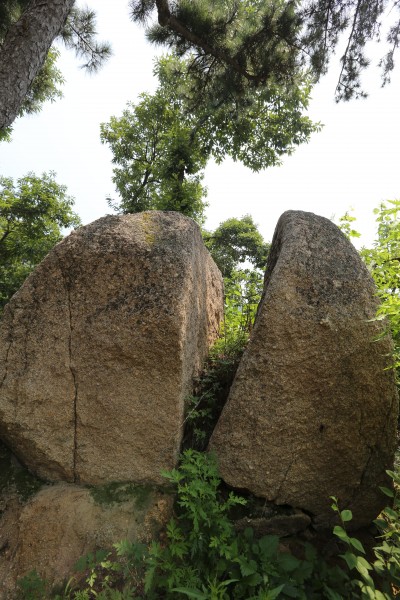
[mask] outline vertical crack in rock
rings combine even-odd
[[[13,333],[14,323],[14,310],[13,312],[10,307],[8,309],[11,315],[11,322],[9,330],[9,341],[8,346],[5,353],[4,364],[4,373],[1,379],[0,384],[0,390],[3,386],[8,376],[9,372],[9,355],[14,339]],[[14,419],[16,422],[17,416],[17,410],[18,398],[16,398],[14,404]]]
[[[73,446],[73,482],[77,484],[78,480],[76,471],[77,461],[77,413],[78,391],[78,386],[76,378],[76,374],[75,370],[72,365],[72,317],[71,302],[70,291],[67,287],[68,308],[69,316],[69,368],[72,376],[74,388],[74,399],[73,403],[74,419],[74,430],[73,437],[74,441]]]
[[[7,378],[8,374],[8,359],[10,350],[13,343],[13,337],[12,333],[13,331],[14,313],[9,308],[11,315],[11,323],[9,336],[9,342],[8,347],[6,351],[5,357],[5,361],[4,374],[1,380],[0,384],[0,388],[3,386]]]
[[[78,483],[78,478],[76,470],[77,464],[77,451],[78,447],[77,436],[77,424],[78,416],[77,412],[78,394],[78,385],[75,370],[73,366],[72,351],[72,331],[73,333],[72,320],[71,293],[67,278],[62,267],[60,258],[56,251],[55,253],[58,259],[59,267],[63,280],[67,298],[68,317],[69,335],[68,343],[69,363],[69,368],[72,378],[74,388],[73,411],[73,446],[72,451],[73,455],[72,458],[73,480],[74,483]]]

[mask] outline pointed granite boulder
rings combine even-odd
[[[274,235],[266,270],[264,291],[253,333],[238,370],[229,398],[211,439],[210,448],[216,453],[222,478],[231,486],[246,489],[279,505],[290,505],[307,511],[313,518],[314,526],[329,527],[333,516],[330,496],[338,496],[340,507],[353,510],[353,528],[369,523],[385,504],[385,497],[379,492],[378,485],[387,485],[385,470],[391,467],[395,448],[398,404],[393,370],[388,369],[392,344],[388,335],[377,340],[386,325],[373,320],[377,306],[374,283],[355,249],[338,228],[329,220],[307,212],[288,211],[280,218]]]

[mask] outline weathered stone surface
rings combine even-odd
[[[338,496],[341,507],[353,510],[355,527],[368,523],[378,514],[385,501],[377,488],[385,479],[385,470],[391,466],[394,452],[398,403],[392,370],[386,370],[392,346],[389,337],[374,341],[383,329],[382,323],[368,321],[376,315],[375,285],[356,251],[337,227],[328,220],[309,213],[289,211],[282,215],[275,232],[266,271],[265,287],[252,337],[240,365],[226,405],[211,439],[210,447],[217,455],[221,475],[229,485],[246,489],[279,505],[286,504],[306,510],[314,516],[314,525],[328,526],[332,516],[330,495]]]
[[[73,233],[56,246],[28,279],[6,308],[0,327],[0,437],[33,472],[45,479],[97,484],[110,481],[163,482],[160,471],[174,467],[179,450],[185,397],[190,388],[192,376],[201,366],[210,342],[217,336],[223,305],[221,275],[204,246],[198,226],[190,219],[179,214],[154,211],[133,215],[105,217]]]
[[[16,591],[16,581],[34,570],[51,585],[61,584],[74,574],[73,567],[79,558],[99,549],[112,549],[112,544],[125,539],[132,541],[149,542],[156,537],[172,515],[173,497],[153,490],[148,492],[144,499],[142,494],[120,503],[100,504],[95,501],[90,490],[72,484],[60,483],[53,486],[46,486],[24,505],[20,504],[16,498],[8,499],[6,509],[0,520],[0,598],[6,600],[20,597]]]

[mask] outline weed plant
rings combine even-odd
[[[216,461],[212,455],[189,449],[183,453],[180,467],[163,475],[176,487],[177,497],[176,513],[167,526],[165,538],[148,546],[123,541],[115,545],[113,551],[92,554],[80,560],[76,568],[84,573],[84,580],[78,590],[72,578],[61,593],[51,593],[35,572],[19,581],[21,600],[43,600],[48,597],[57,600],[161,600],[193,598],[199,600],[267,600],[296,598],[302,600],[346,600],[351,599],[390,600],[395,598],[400,587],[400,501],[396,491],[400,483],[400,474],[389,472],[395,483],[395,492],[385,487],[381,490],[390,498],[391,506],[385,509],[375,523],[380,533],[372,560],[368,559],[361,541],[347,533],[346,525],[353,518],[350,510],[340,510],[337,500],[333,498],[332,508],[337,514],[341,524],[335,527],[333,533],[341,544],[340,564],[330,565],[322,559],[311,544],[305,543],[300,554],[295,556],[282,549],[279,538],[272,535],[257,539],[250,528],[238,533],[229,514],[236,505],[243,505],[246,501],[232,492],[221,499]]]

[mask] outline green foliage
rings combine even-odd
[[[398,471],[386,471],[394,483],[394,489],[390,489],[383,487],[380,488],[383,493],[390,498],[390,505],[384,509],[379,517],[375,522],[380,532],[380,543],[374,550],[376,560],[373,565],[374,570],[385,583],[385,587],[390,591],[390,588],[400,589],[400,493],[400,475]]]
[[[82,58],[86,61],[81,67],[91,73],[97,71],[112,54],[111,45],[107,42],[101,42],[96,39],[97,34],[96,27],[96,12],[86,7],[83,8],[73,7],[69,14],[66,22],[60,33],[60,36],[67,48],[74,50],[78,58]]]
[[[362,248],[360,252],[361,257],[366,264],[373,278],[377,288],[377,295],[381,302],[378,308],[376,319],[385,321],[388,325],[384,335],[390,331],[394,342],[394,363],[398,370],[400,366],[400,200],[390,200],[381,203],[380,207],[374,210],[377,224],[377,234],[372,248]],[[353,224],[356,219],[347,212],[340,220],[340,228],[349,238],[361,236],[358,232],[353,229]]]
[[[201,600],[267,600],[296,598],[300,600],[390,600],[395,597],[400,583],[400,523],[399,474],[387,471],[394,481],[394,489],[382,488],[392,503],[375,522],[379,531],[378,544],[373,550],[373,556],[367,553],[359,539],[348,534],[346,528],[352,517],[350,509],[340,510],[337,499],[333,498],[332,508],[337,514],[340,524],[335,526],[334,531],[342,553],[330,565],[320,558],[316,549],[308,543],[298,547],[295,555],[281,549],[279,537],[272,535],[256,538],[252,530],[236,531],[231,514],[235,507],[245,507],[246,501],[221,486],[215,458],[209,454],[188,450],[182,454],[180,467],[163,474],[176,489],[177,497],[175,517],[169,522],[164,539],[160,542],[153,541],[149,547],[124,541],[114,545],[114,551],[99,551],[82,558],[77,565],[85,580],[75,586],[73,578],[69,581],[62,594],[51,594],[36,572],[31,572],[19,582],[20,600],[41,600],[52,597],[56,600],[91,600],[96,597],[102,600],[160,600],[194,598]],[[341,565],[336,564],[339,558],[343,559]]]
[[[239,265],[248,261],[256,268],[261,269],[265,268],[269,246],[264,240],[252,218],[250,215],[246,215],[240,219],[234,218],[228,219],[220,224],[214,232],[203,231],[203,237],[205,244],[224,277],[231,277],[233,271],[237,269]]]
[[[341,58],[342,66],[336,90],[336,100],[343,100],[364,97],[368,95],[362,90],[361,79],[363,71],[369,66],[370,62],[365,53],[365,46],[370,41],[382,42],[381,29],[384,15],[392,21],[385,34],[388,45],[388,52],[381,60],[379,65],[382,69],[382,81],[384,85],[390,81],[390,76],[394,66],[394,52],[398,48],[400,40],[400,23],[398,15],[394,16],[400,7],[397,1],[389,2],[378,0],[351,0],[344,2],[337,0],[313,0],[300,7],[299,15],[304,25],[304,33],[300,42],[304,49],[308,52],[310,64],[317,77],[326,73],[331,55],[334,53],[343,32],[347,31],[347,43],[344,53]],[[387,10],[389,4],[392,10]]]
[[[315,124],[303,114],[307,108],[311,91],[309,78],[303,74],[293,78],[291,88],[283,87],[274,80],[256,89],[233,90],[225,94],[219,89],[217,96],[213,96],[213,90],[208,87],[209,73],[201,84],[201,92],[195,90],[198,83],[191,60],[172,54],[158,59],[155,64],[155,73],[159,80],[160,87],[171,99],[179,99],[182,112],[191,116],[195,132],[209,155],[219,163],[228,155],[255,171],[279,164],[281,155],[292,153],[296,146],[309,140],[311,133],[320,130],[320,123]]]
[[[43,600],[46,598],[47,590],[47,585],[45,581],[38,574],[35,569],[31,571],[17,582],[19,590],[20,595],[22,600]]]
[[[349,240],[350,239],[355,238],[359,238],[361,234],[359,232],[352,228],[352,224],[356,221],[356,217],[352,216],[347,210],[343,216],[339,218],[339,227]]]
[[[247,502],[234,494],[221,491],[215,459],[210,455],[189,450],[183,454],[180,467],[164,475],[177,489],[177,506],[176,517],[167,525],[166,542],[152,542],[147,554],[141,555],[145,568],[143,597],[151,599],[168,598],[240,599],[299,598],[303,600],[325,598],[344,598],[339,593],[335,596],[335,590],[344,590],[347,583],[346,575],[336,567],[329,567],[318,558],[316,550],[307,543],[304,548],[304,556],[300,558],[279,550],[279,540],[277,536],[265,536],[257,540],[250,528],[240,533],[236,532],[229,514],[235,506],[242,506]]]
[[[299,71],[298,37],[300,33],[300,23],[294,9],[296,2],[247,0],[239,2],[234,0],[211,2],[204,0],[168,2],[158,2],[158,23],[150,22],[156,0],[131,0],[132,18],[145,24],[147,37],[151,42],[172,48],[178,57],[186,56],[188,60],[187,70],[192,79],[191,92],[198,100],[203,93],[217,103],[219,99],[236,95],[239,100],[243,96],[249,97],[251,92],[277,83],[285,87],[289,93]]]
[[[376,220],[378,225],[377,238],[372,249],[362,248],[361,255],[373,276],[381,303],[378,309],[377,318],[382,319],[387,318],[395,345],[395,362],[400,368],[400,200],[389,200],[374,211],[377,216]]]
[[[246,215],[240,219],[232,218],[222,222],[214,232],[203,231],[203,238],[212,256],[224,276],[225,297],[224,302],[224,319],[220,338],[216,343],[212,352],[227,357],[234,357],[241,353],[247,341],[252,328],[263,288],[263,273],[270,245],[265,242],[251,216]],[[253,268],[245,267],[246,263],[251,264]]]
[[[115,166],[113,180],[123,201],[116,204],[109,199],[111,206],[122,212],[137,212],[148,209],[175,210],[192,217],[201,223],[204,219],[206,190],[201,185],[206,164],[211,156],[220,162],[228,155],[256,171],[279,163],[282,155],[293,151],[294,147],[308,140],[312,132],[319,129],[319,125],[311,122],[303,113],[307,106],[310,91],[309,84],[301,79],[288,91],[271,82],[268,89],[253,90],[246,96],[225,95],[215,99],[203,88],[200,97],[193,92],[193,72],[189,63],[178,56],[167,56],[156,61],[155,73],[159,80],[159,87],[153,95],[143,93],[137,105],[129,104],[121,118],[111,117],[109,124],[101,124],[101,141],[110,145]]]
[[[50,48],[45,61],[42,67],[33,81],[25,97],[18,114],[19,117],[29,114],[40,112],[43,104],[47,101],[53,102],[62,97],[62,93],[60,88],[65,81],[56,65],[60,52],[55,48]],[[0,141],[11,141],[12,126],[0,130]]]
[[[375,523],[379,531],[378,544],[373,550],[373,560],[369,559],[361,541],[349,535],[346,530],[346,523],[352,520],[352,514],[350,510],[340,510],[337,499],[333,497],[332,509],[336,512],[340,519],[342,525],[336,525],[333,532],[345,547],[345,552],[340,556],[345,562],[349,572],[347,586],[349,596],[369,600],[389,600],[393,598],[395,590],[399,591],[400,581],[400,501],[399,496],[400,474],[392,471],[386,471],[394,483],[394,489],[382,488],[380,490],[391,499],[391,505],[385,508]]]
[[[19,288],[27,276],[38,263],[42,260],[55,244],[62,239],[61,228],[79,226],[80,221],[77,215],[72,211],[73,199],[67,195],[65,186],[56,183],[54,173],[44,174],[40,178],[31,173],[15,182],[10,178],[0,177],[0,311],[10,298]]]
[[[236,505],[245,505],[245,500],[230,492],[223,494],[219,491],[220,483],[214,456],[188,450],[183,455],[180,467],[165,476],[176,485],[179,511],[176,518],[170,522],[167,531],[168,544],[155,543],[150,547],[145,589],[150,598],[170,598],[235,599],[300,598],[304,599],[333,598],[334,589],[340,589],[346,578],[337,567],[330,568],[319,559],[314,548],[306,544],[304,550],[304,557],[300,558],[279,550],[279,540],[277,536],[266,536],[256,540],[251,528],[239,533],[235,531],[229,513]]]
[[[225,290],[224,307],[224,320],[222,326],[220,339],[216,342],[214,349],[222,353],[227,356],[234,354],[242,347],[246,344],[252,329],[263,289],[263,274],[260,270],[254,269],[239,269],[232,272],[231,277],[224,279]]]
[[[186,409],[185,426],[182,445],[183,449],[192,449],[204,451],[208,445],[209,439],[225,404],[243,351],[246,339],[241,343],[241,339],[237,336],[235,343],[228,348],[226,344],[217,343],[211,351],[202,373],[199,378],[195,381],[193,394],[186,399]]]
[[[113,180],[122,199],[118,206],[110,201],[111,206],[123,213],[133,213],[151,209],[178,211],[200,222],[204,221],[204,209],[206,205],[202,199],[205,194],[201,182],[207,157],[198,137],[193,132],[192,118],[182,113],[181,104],[177,99],[171,98],[160,88],[154,95],[142,94],[138,105],[129,104],[121,118],[111,117],[109,124],[101,124],[101,139],[103,143],[108,143],[113,153],[113,163],[118,165],[114,170]]]
[[[61,72],[56,68],[56,63],[60,53],[56,48],[50,48],[43,66],[38,73],[31,86],[28,91],[19,113],[19,116],[26,114],[36,113],[40,111],[44,102],[49,101],[53,102],[57,99],[63,97],[59,88],[64,82]]]
[[[122,566],[111,558],[111,552],[104,550],[99,550],[94,553],[91,553],[79,559],[75,566],[75,570],[78,572],[86,573],[86,577],[85,581],[87,586],[85,591],[88,595],[88,598],[98,597],[99,593],[106,591],[117,579]]]
[[[233,95],[240,96],[276,81],[290,88],[303,69],[307,69],[317,81],[327,70],[330,58],[335,52],[343,33],[348,38],[341,61],[342,66],[336,91],[337,101],[367,96],[361,86],[361,73],[370,64],[365,52],[365,45],[372,40],[381,42],[381,28],[383,17],[390,19],[386,34],[388,51],[380,62],[384,85],[389,82],[394,65],[394,54],[400,43],[400,22],[398,14],[399,1],[367,0],[317,0],[288,2],[283,0],[223,0],[219,1],[197,0],[131,0],[132,18],[146,25],[148,39],[154,43],[166,45],[180,56],[190,56],[190,68],[195,82],[194,95],[200,96],[203,88],[214,97]],[[157,23],[150,21],[157,6]]]

